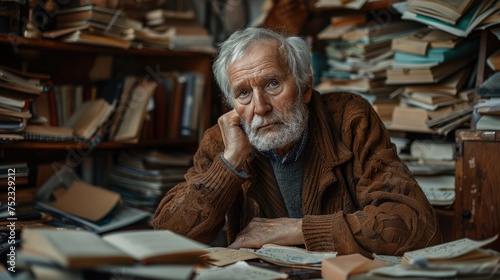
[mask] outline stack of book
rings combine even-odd
[[[457,42],[458,39],[450,38],[447,45],[439,36],[444,32],[434,31],[425,28],[412,33],[409,37],[394,39],[391,49],[394,53],[394,61],[391,68],[387,70],[387,84],[419,84],[426,83],[430,84],[439,82],[466,66],[470,66],[471,62],[475,61],[477,56],[477,50],[479,46],[479,40],[475,37],[470,38]],[[432,45],[432,40],[436,40],[438,44]]]
[[[378,104],[381,113],[387,106],[389,109],[388,113],[381,114],[386,121],[391,115],[391,110],[397,103],[389,97],[391,93],[398,89],[399,85],[386,85],[386,71],[392,64],[393,54],[391,50],[391,43],[394,38],[404,36],[417,29],[423,27],[418,23],[407,21],[395,20],[387,23],[377,24],[370,24],[363,14],[354,14],[344,16],[332,16],[331,24],[318,34],[318,38],[328,41],[326,53],[328,59],[329,69],[323,72],[321,81],[317,84],[316,89],[321,92],[342,91],[349,91],[357,93],[369,100],[373,105]]]
[[[472,127],[478,130],[500,130],[500,100],[494,99],[483,99],[478,101],[478,102],[474,107],[475,119],[474,117]]]
[[[408,132],[412,132],[447,135],[448,134],[455,129],[464,125],[471,120],[474,102],[464,102],[441,107],[433,111],[430,111],[419,107],[401,106],[396,106],[394,109],[391,122],[387,123],[386,125],[389,130]]]
[[[23,140],[22,133],[26,127],[28,122],[32,118],[32,114],[29,109],[32,102],[41,95],[50,90],[49,75],[21,71],[3,66],[0,66],[0,139],[4,141]]]
[[[475,93],[473,86],[475,77],[474,65],[476,61],[479,42],[476,36],[465,38],[450,34],[440,30],[425,27],[403,37],[397,38],[392,40],[391,48],[394,53],[394,60],[392,66],[386,70],[387,74],[386,84],[401,86],[400,97],[400,103],[394,110],[391,122],[388,124],[388,128],[394,130],[446,134],[470,120],[472,115],[472,109]]]
[[[442,207],[446,208],[452,206],[455,200],[456,195],[455,186],[455,174],[448,175],[444,174],[445,175],[438,175],[428,176],[416,175],[414,176],[425,195],[429,201],[433,206]]]
[[[429,140],[413,140],[409,146],[410,157],[404,160],[431,204],[435,206],[446,207],[451,206],[455,199],[455,161],[454,157],[456,145],[451,141]]]
[[[434,28],[442,30],[454,35],[462,37],[467,37],[479,25],[496,11],[500,8],[496,0],[468,0],[450,3],[449,1],[412,0],[396,3],[393,6],[402,14],[402,18],[423,23]]]
[[[474,110],[472,128],[479,130],[500,130],[500,100],[499,102],[500,94],[500,49],[491,51],[493,52],[486,57],[486,65],[490,68],[492,72],[489,76],[485,76],[485,80],[477,87],[477,94],[479,98]],[[496,27],[490,30],[497,37],[492,40],[498,40],[500,37],[500,27]],[[497,17],[496,24],[500,24],[500,20],[499,18],[500,12],[496,12]]]
[[[135,30],[142,29],[142,22],[131,18],[127,17],[122,10],[109,8],[101,6],[89,4],[72,6],[66,6],[60,9],[57,14],[55,30],[50,30],[43,33],[43,37],[48,38],[57,38],[65,42],[72,43],[78,43],[114,47],[126,49],[130,47],[135,36]]]
[[[116,162],[111,169],[109,174],[110,188],[121,195],[125,204],[152,212],[156,209],[158,202],[169,189],[184,180],[184,175],[189,167],[192,165],[192,154],[176,154],[153,150],[142,151],[134,150],[128,150],[120,153]]]
[[[145,28],[136,32],[136,38],[146,47],[174,49],[186,49],[211,52],[215,51],[213,44],[213,37],[209,34],[208,30],[199,23],[193,10],[181,11],[159,9],[148,11],[145,15]]]
[[[11,208],[21,212],[22,210],[31,208],[35,200],[35,187],[29,181],[30,170],[28,164],[25,162],[3,162],[0,165],[0,183],[2,187],[0,194],[0,201],[4,202],[0,206],[0,210],[8,210],[8,206],[16,206]],[[11,195],[15,192],[15,196]]]

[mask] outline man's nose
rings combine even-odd
[[[272,110],[271,100],[269,95],[263,90],[259,89],[254,89],[253,97],[254,113],[258,115],[265,115],[267,112]]]

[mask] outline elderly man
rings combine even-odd
[[[368,102],[355,94],[340,92],[321,95],[312,89],[312,72],[308,45],[302,38],[282,35],[266,29],[248,28],[234,33],[221,45],[213,67],[215,77],[231,110],[220,117],[217,125],[207,130],[194,159],[194,165],[185,175],[186,180],[169,191],[160,202],[153,219],[154,228],[171,230],[205,243],[211,242],[226,224],[229,246],[233,248],[246,247],[258,248],[267,243],[298,246],[317,251],[336,251],[340,254],[360,253],[370,257],[371,253],[401,255],[406,251],[437,244],[443,240],[431,206],[405,164],[400,160],[383,124]]]

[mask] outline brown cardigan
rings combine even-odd
[[[303,230],[306,249],[320,251],[336,251],[340,254],[360,253],[369,256],[373,253],[391,255],[401,255],[406,251],[441,243],[442,238],[433,209],[404,163],[400,160],[383,124],[368,102],[356,94],[338,92],[321,95],[315,91],[310,104],[309,136],[307,146],[303,153],[305,166],[302,194]],[[277,218],[287,216],[287,211],[275,179],[272,168],[267,158],[258,152],[243,168],[249,178],[242,178],[228,169],[220,158],[224,148],[219,127],[215,126],[207,130],[194,159],[194,166],[185,175],[186,180],[167,193],[160,203],[153,218],[153,227],[169,229],[205,243],[212,241],[227,221],[228,242],[233,241],[240,230],[244,228],[253,217]]]

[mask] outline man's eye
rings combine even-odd
[[[246,97],[250,96],[250,91],[240,91],[238,94],[238,98],[248,98]]]
[[[279,82],[275,81],[271,81],[270,83],[269,81],[269,86],[270,88],[274,88],[278,86],[279,86]]]
[[[265,89],[266,93],[270,95],[275,95],[279,93],[280,91],[281,86],[280,82],[279,82],[275,80],[271,80],[267,85]]]
[[[251,91],[244,90],[239,92],[238,91],[237,98],[238,102],[243,105],[249,104],[251,99],[252,94]]]

